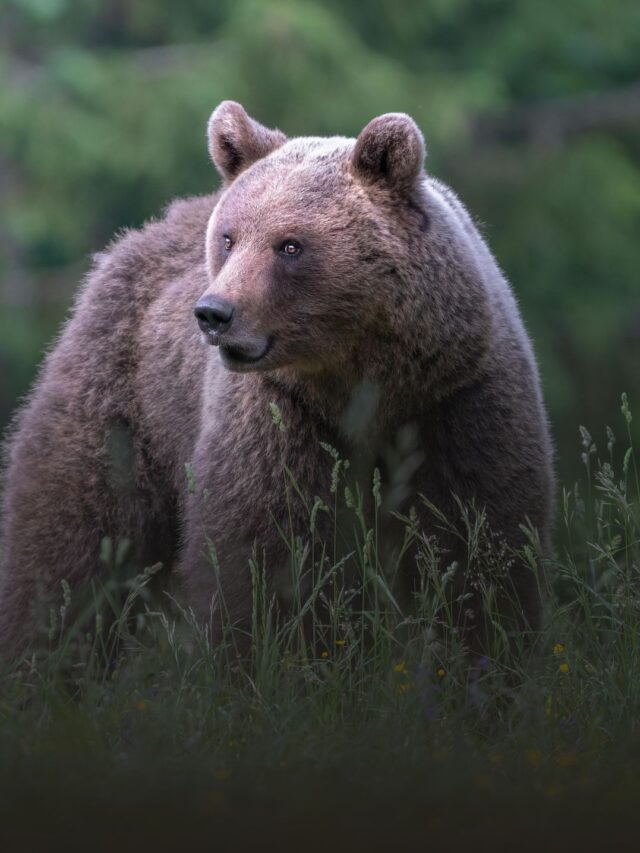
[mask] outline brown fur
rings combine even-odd
[[[422,172],[424,149],[421,134],[409,116],[393,114],[374,119],[356,139],[287,138],[250,120],[240,105],[225,101],[214,113],[209,126],[209,150],[226,183],[221,194],[173,203],[163,219],[123,236],[98,258],[59,341],[51,351],[8,444],[2,527],[0,642],[5,649],[17,648],[33,636],[32,610],[40,589],[58,589],[62,578],[76,585],[101,572],[98,551],[103,536],[135,542],[137,564],[175,561],[197,614],[205,619],[218,588],[205,538],[215,545],[226,609],[232,621],[246,624],[250,604],[248,560],[254,545],[274,573],[288,562],[274,524],[288,518],[282,470],[285,462],[307,496],[327,494],[326,455],[318,443],[327,440],[370,467],[402,434],[410,436],[414,462],[405,507],[420,491],[452,517],[457,514],[453,495],[486,507],[491,527],[514,546],[523,542],[519,525],[528,518],[548,540],[553,486],[550,443],[534,358],[509,287],[461,203],[450,190]],[[222,350],[207,346],[192,313],[201,296],[222,297],[234,306],[233,323],[219,339]],[[529,617],[534,620],[538,602],[524,575],[515,579]],[[294,506],[294,528],[303,536],[309,520],[300,503]],[[252,355],[267,354],[250,367],[232,359],[235,348]],[[274,430],[268,406],[277,403],[288,430]],[[304,247],[299,257],[283,256],[279,249],[290,239]],[[370,416],[359,417],[361,389],[369,389]],[[191,463],[195,488],[189,489],[184,464]]]

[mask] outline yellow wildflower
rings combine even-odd
[[[321,654],[321,658],[325,659],[329,657],[329,652],[327,651],[323,651]]]
[[[538,749],[528,749],[525,754],[527,762],[533,767],[539,767],[542,762],[542,752]]]
[[[394,670],[396,673],[405,674],[407,673],[407,667],[405,661],[401,661],[394,665]]]
[[[562,654],[565,650],[565,645],[561,643],[556,643],[553,648],[553,651],[554,655],[558,655]]]
[[[438,678],[442,678],[445,676],[446,672],[444,668],[440,667],[436,670],[436,674]]]
[[[346,640],[342,639],[340,640],[336,640],[336,646],[342,647],[346,645]]]
[[[568,663],[561,663],[559,666],[559,672],[566,674],[570,671],[570,668]]]
[[[475,776],[475,783],[477,787],[483,790],[489,790],[492,786],[492,781],[490,776],[486,774],[479,774]]]
[[[556,764],[561,767],[566,767],[575,766],[577,763],[577,755],[572,752],[565,752],[558,755],[556,759]]]
[[[406,682],[398,685],[397,684],[396,691],[399,694],[403,694],[410,690],[414,689],[416,685],[414,682]]]

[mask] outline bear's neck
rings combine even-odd
[[[435,407],[457,390],[475,381],[482,372],[488,351],[487,322],[483,311],[476,311],[474,321],[463,324],[463,328],[451,327],[446,335],[425,335],[422,317],[415,314],[405,318],[402,333],[387,329],[370,330],[360,338],[338,367],[315,372],[301,372],[285,369],[261,376],[268,388],[277,386],[295,406],[305,408],[317,423],[325,423],[327,428],[349,440],[379,443],[393,437],[406,424],[418,424],[431,418]]]
[[[315,423],[324,424],[329,432],[340,436],[346,441],[378,443],[396,432],[398,428],[409,421],[421,420],[429,406],[430,400],[425,390],[430,384],[427,376],[422,383],[420,377],[412,375],[417,371],[384,354],[373,355],[365,345],[337,370],[298,373],[292,370],[282,370],[260,377],[267,395],[273,396],[275,390],[284,395],[289,405],[305,410]],[[391,346],[387,352],[393,352]]]

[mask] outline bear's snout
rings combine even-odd
[[[194,309],[194,313],[200,328],[208,337],[213,346],[219,344],[219,335],[227,331],[232,324],[234,312],[234,305],[227,300],[211,295],[205,295],[198,302]]]
[[[273,338],[260,335],[243,327],[243,322],[234,323],[239,312],[236,305],[224,298],[209,294],[200,298],[194,309],[194,314],[201,330],[205,335],[208,343],[219,348],[221,362],[228,369],[235,372],[244,372],[249,370],[262,369],[263,362],[273,343]],[[234,332],[226,335],[233,324]]]

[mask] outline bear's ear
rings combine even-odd
[[[286,142],[286,136],[278,130],[270,130],[251,118],[239,103],[232,101],[223,101],[212,113],[208,126],[208,142],[210,156],[219,172],[226,182],[230,182],[241,172]]]
[[[367,182],[384,184],[401,193],[408,192],[412,189],[422,169],[425,156],[425,147],[423,137],[418,127],[411,117],[402,113],[389,113],[375,118],[362,130],[357,139],[352,157],[352,167],[356,176]]]

